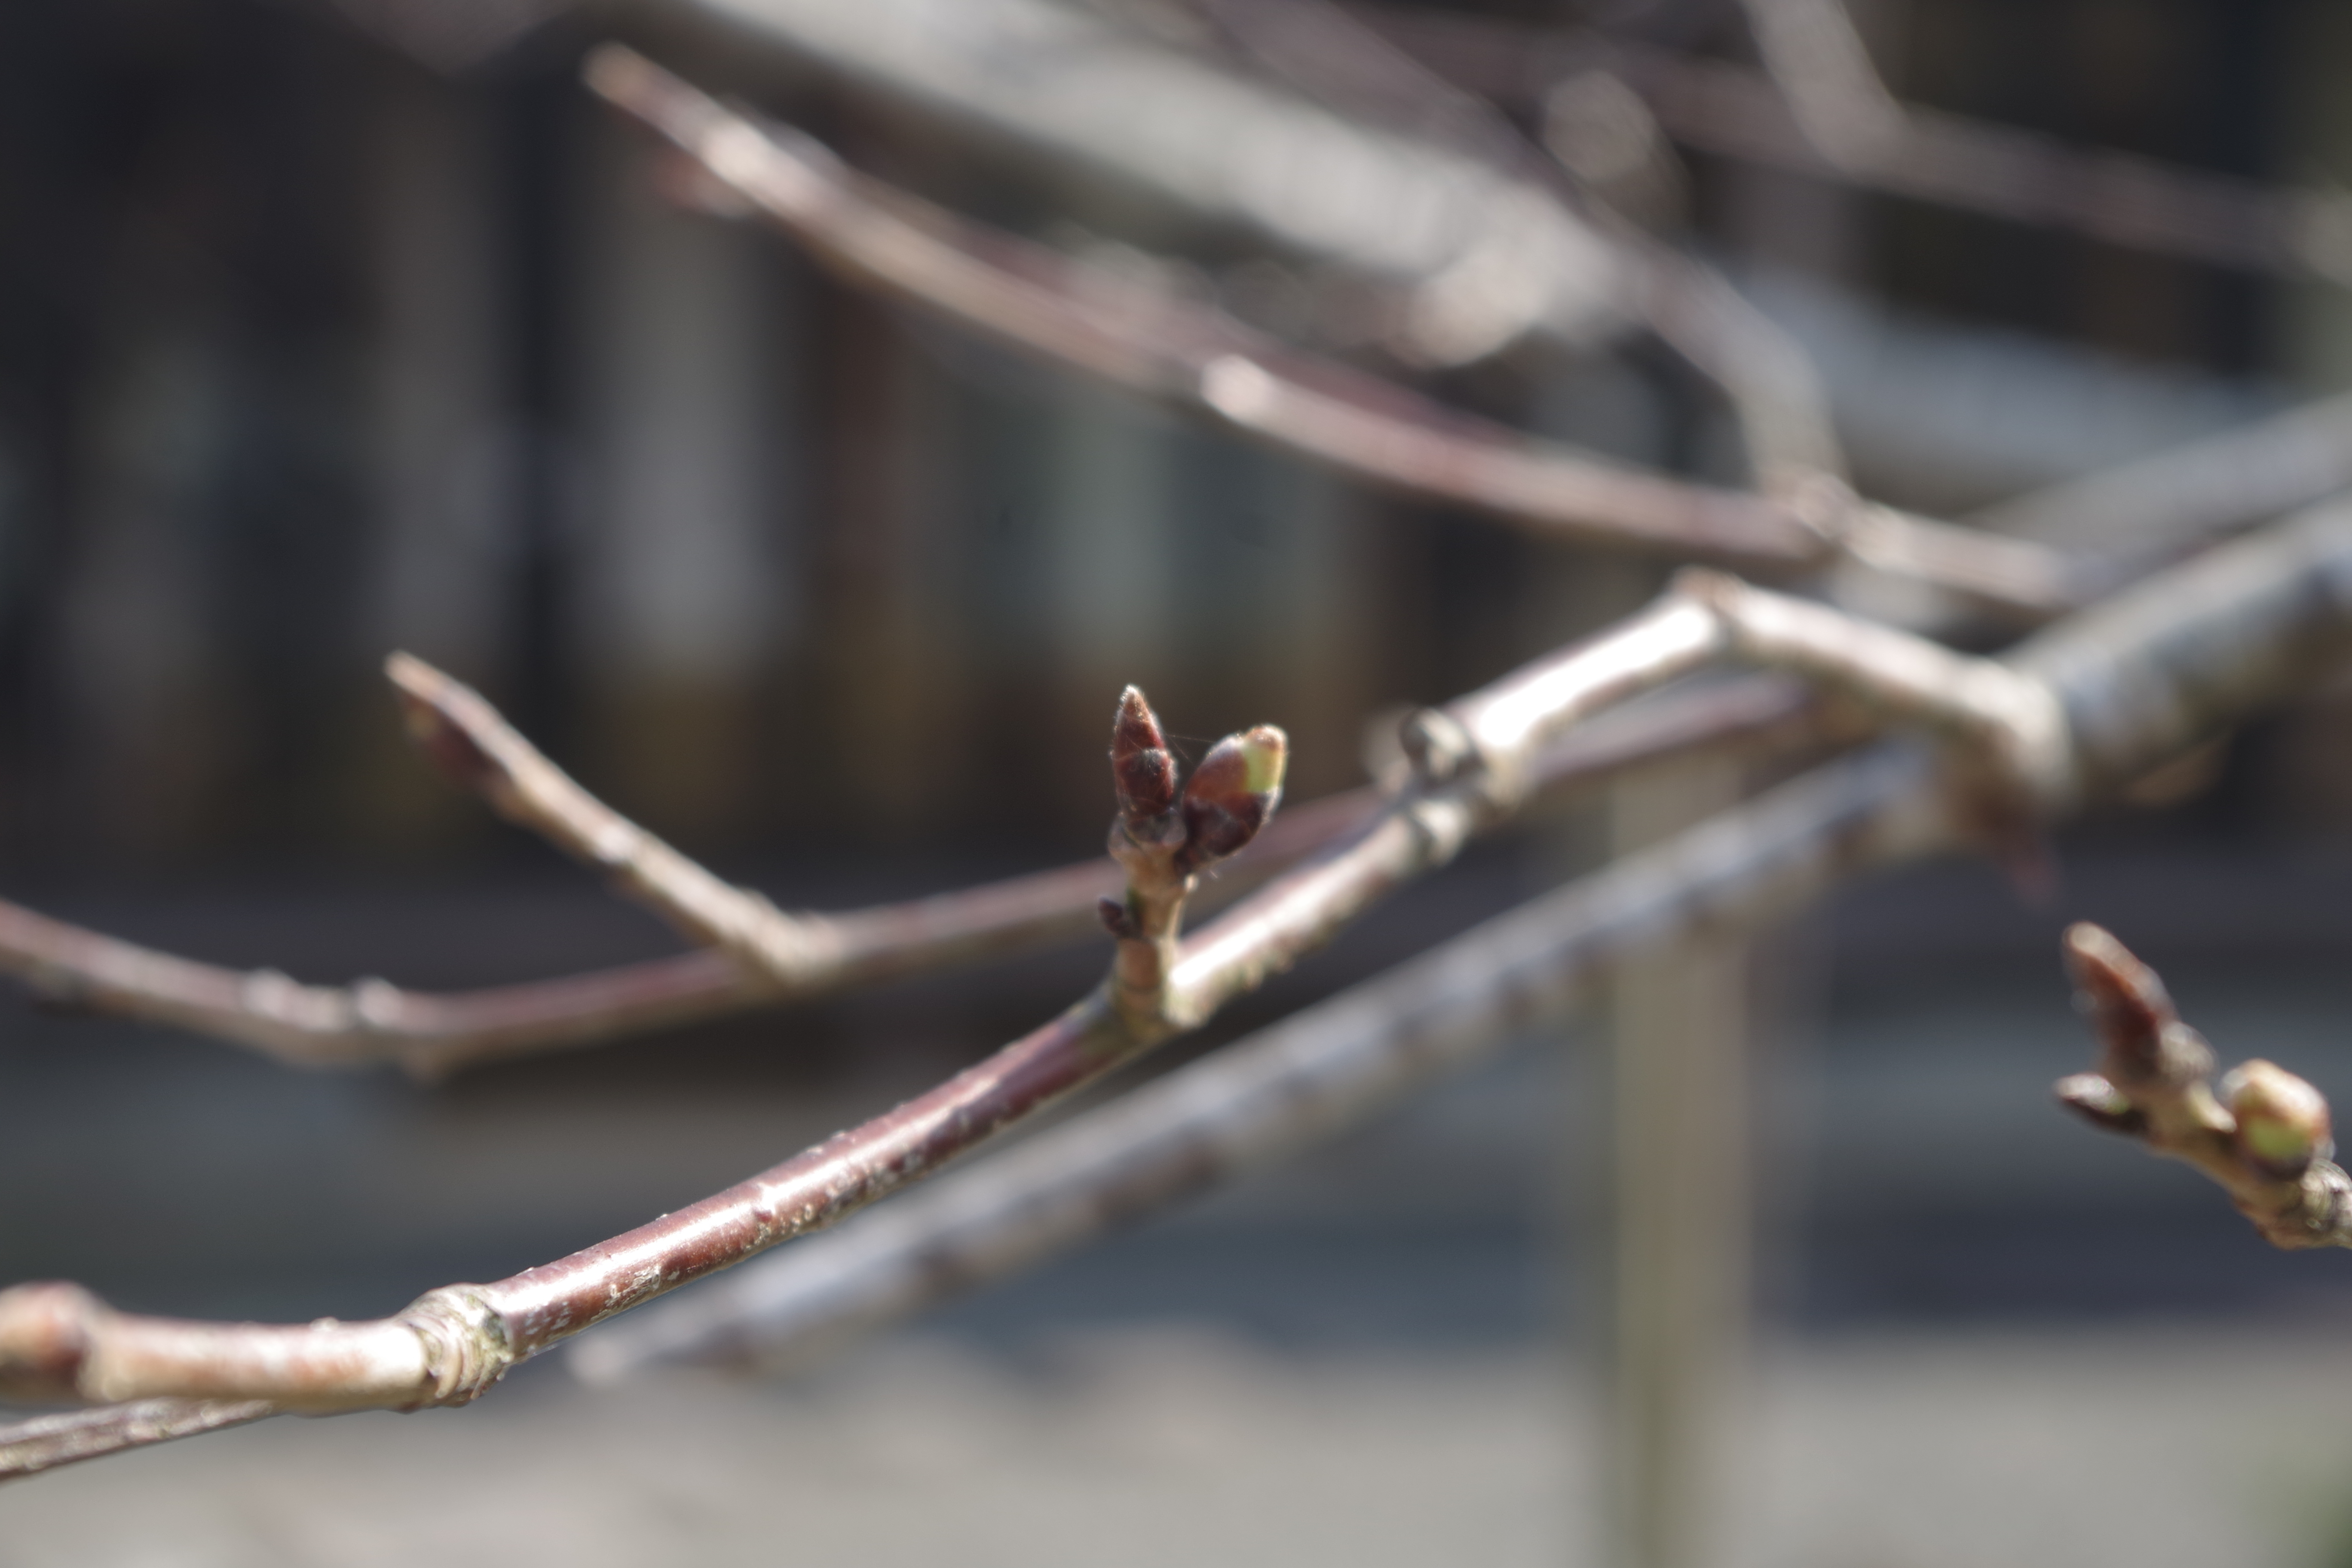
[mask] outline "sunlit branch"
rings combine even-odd
[[[1937,775],[1919,751],[1894,745],[1826,767],[1468,933],[1412,962],[829,1235],[771,1258],[576,1347],[575,1367],[602,1381],[651,1362],[707,1358],[789,1362],[1055,1255],[1323,1138],[1488,1049],[1571,996],[1596,967],[1693,927],[1738,928],[1873,864],[1936,852],[1966,842]],[[2000,663],[2018,679],[2041,683],[2069,715],[2070,770],[2093,795],[2104,793],[2231,718],[2289,695],[2352,648],[2352,608],[2310,588],[2329,572],[2352,569],[2352,513],[2337,509],[2238,543],[2061,625]],[[2053,791],[2030,803],[2044,814],[2067,809],[2074,798]],[[2138,701],[2115,700],[2123,684],[2137,686]],[[2061,1089],[2083,1108],[2081,1079]]]
[[[27,1285],[0,1293],[0,1393],[36,1401],[257,1400],[304,1411],[463,1404],[488,1389],[513,1364],[602,1321],[797,1236],[823,1228],[989,1140],[1014,1122],[1193,1024],[1326,940],[1391,888],[1450,858],[1475,820],[1507,815],[1523,799],[1532,757],[1561,731],[1678,668],[1732,648],[1727,621],[1702,595],[1678,591],[1633,620],[1442,709],[1425,711],[1406,733],[1415,773],[1370,826],[1321,859],[1287,874],[1182,942],[1166,984],[1167,1004],[1139,1019],[1106,984],[1040,1028],[935,1089],[734,1187],[564,1258],[490,1284],[443,1286],[389,1320],[289,1326],[192,1322],[117,1312],[73,1285]],[[2257,702],[2274,700],[2352,642],[2352,616],[2339,596],[2313,588],[2352,568],[2352,515],[2337,511],[2227,547],[2051,630],[2002,663],[2017,679],[2042,682],[2063,717],[2064,786],[2019,795],[2044,813],[2163,760]],[[1937,769],[1855,763],[1825,775],[1864,781],[1831,839],[1849,851],[1859,836],[1894,855],[1950,845],[1972,836]],[[1804,625],[1782,623],[1800,664],[1836,667]],[[1911,681],[1882,682],[1882,700],[1911,703]],[[1972,727],[1965,697],[1940,712]]]
[[[597,55],[589,79],[599,92],[664,134],[725,186],[846,278],[1066,367],[1160,401],[1202,412],[1234,429],[1360,478],[1465,506],[1542,532],[1784,570],[1824,563],[1850,552],[1846,537],[1858,529],[1890,542],[1870,563],[2037,617],[2075,602],[2067,563],[2041,545],[1984,535],[1852,500],[1838,507],[1699,486],[1615,464],[1447,410],[1385,380],[1290,351],[1214,310],[978,226],[852,172],[802,135],[753,123],[624,49]],[[1728,307],[1704,289],[1674,283],[1675,309],[1718,311]]]
[[[595,1382],[659,1361],[716,1359],[788,1363],[1058,1254],[1323,1139],[1502,1043],[1548,1009],[1565,1005],[1596,967],[1698,925],[1736,929],[1876,862],[1936,852],[1957,843],[1951,816],[1936,809],[1937,780],[1917,751],[1891,747],[1823,769],[1475,930],[1426,955],[833,1233],[776,1256],[575,1347],[573,1366]],[[2042,681],[2072,715],[2075,770],[2102,792],[2247,708],[2280,700],[2313,672],[2294,670],[2287,654],[2352,647],[2352,615],[2304,591],[2315,573],[2352,566],[2352,516],[2337,511],[2244,543],[2059,626],[2005,662],[2021,677]],[[2145,700],[2116,711],[2115,685],[2152,671]],[[2189,649],[2204,645],[2215,684],[2201,688]]]
[[[1145,926],[1150,879],[1129,858],[1129,897],[1114,926],[1122,960],[1104,984],[1049,1023],[934,1089],[733,1188],[569,1258],[492,1284],[443,1286],[389,1320],[295,1327],[209,1324],[119,1313],[75,1285],[26,1285],[0,1294],[0,1391],[21,1398],[256,1400],[306,1412],[467,1403],[514,1363],[602,1320],[795,1236],[826,1226],[1163,1040],[1195,1026],[1320,944],[1396,886],[1451,860],[1475,826],[1508,816],[1526,803],[1537,757],[1571,724],[1738,647],[1734,629],[1790,614],[1832,616],[1759,594],[1746,610],[1719,608],[1739,596],[1701,584],[1672,593],[1649,613],[1407,725],[1413,775],[1368,827],[1316,862],[1288,873],[1186,940]],[[1192,870],[1248,840],[1270,810],[1280,782],[1281,744],[1273,731],[1253,731],[1213,748],[1177,795],[1149,712],[1132,692],[1122,705],[1113,752],[1122,805],[1118,842],[1171,846],[1178,908]],[[1125,963],[1134,939],[1150,938],[1157,963],[1149,985],[1132,985]],[[1806,652],[1798,664],[1835,663]]]

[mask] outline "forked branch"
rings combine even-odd
[[[2099,1069],[2062,1079],[2054,1091],[2063,1104],[2097,1127],[2139,1140],[2150,1152],[2187,1163],[2219,1184],[2261,1236],[2284,1249],[2352,1246],[2352,1178],[2335,1162],[2329,1107],[2313,1085],[2264,1059],[2246,1060],[2214,1082],[2215,1055],[2201,1035],[2182,1021],[2159,977],[2105,929],[2081,922],[2064,933],[2064,955],[2081,1003],[2102,1044]]]
[[[1848,558],[2035,618],[2058,613],[2078,602],[2067,561],[2046,548],[1924,520],[1847,497],[1758,495],[1696,485],[1611,462],[1445,409],[1393,383],[1285,347],[1214,310],[972,223],[845,168],[829,153],[798,132],[756,124],[625,49],[607,47],[591,60],[590,86],[674,142],[734,197],[782,227],[850,283],[887,294],[1029,353],[1163,403],[1194,410],[1250,436],[1363,479],[1462,505],[1540,532],[1786,571]]]
[[[1397,884],[1447,860],[1478,820],[1506,816],[1524,800],[1528,760],[1566,727],[1711,657],[1737,651],[1727,624],[1790,616],[1784,638],[1811,665],[1839,668],[1803,619],[1819,609],[1769,604],[1724,616],[1694,594],[1676,592],[1617,630],[1565,650],[1459,701],[1424,713],[1412,730],[1415,773],[1365,831],[1317,863],[1293,871],[1181,942],[1166,984],[1169,1005],[1143,1027],[1121,1013],[1108,982],[1054,1020],[932,1090],[722,1193],[565,1258],[490,1284],[443,1287],[388,1321],[290,1327],[194,1323],[116,1313],[74,1286],[33,1285],[0,1293],[0,1389],[27,1399],[254,1401],[309,1410],[460,1404],[480,1394],[517,1362],[674,1288],[835,1221],[950,1161],[1283,970]],[[2352,516],[2337,510],[2233,545],[2043,635],[2000,664],[2021,679],[2042,683],[2060,721],[2063,766],[2015,774],[2023,799],[2039,812],[2061,810],[2084,790],[2137,775],[2254,702],[2275,698],[2352,643],[2352,619],[2340,597],[2312,590],[2352,563]],[[1970,820],[1916,754],[1899,747],[1812,777],[1835,808],[1787,847],[1800,886],[1854,855],[1910,856],[1968,841]],[[1892,704],[1940,712],[1908,679],[1860,688]],[[1944,721],[1974,731],[2008,705],[1965,699]],[[2137,700],[2120,710],[2111,695],[2127,673]],[[1629,943],[1644,938],[1643,921],[1617,933]]]
[[[257,1049],[294,1066],[350,1068],[392,1062],[424,1079],[520,1055],[575,1047],[822,995],[841,989],[1084,939],[1097,929],[1097,904],[1122,886],[1118,868],[1096,860],[894,904],[824,914],[797,912],[786,918],[821,940],[831,962],[804,967],[790,984],[709,950],[551,980],[457,993],[415,992],[373,978],[343,987],[302,984],[273,970],[236,971],[152,951],[0,900],[0,967],[53,1003],[162,1023]],[[1565,735],[1536,762],[1535,788],[1545,795],[1572,791],[1650,762],[1704,750],[1764,754],[1822,743],[1836,729],[1802,690],[1766,676],[1666,694]],[[1378,791],[1361,788],[1284,811],[1192,896],[1194,903],[1228,901],[1282,869],[1360,832],[1383,808]],[[513,734],[483,703],[488,721]]]
[[[1431,1078],[1465,1062],[1571,994],[1595,967],[1701,923],[1718,930],[1763,917],[1871,864],[1942,851],[1974,837],[1918,750],[1892,744],[1819,770],[1451,942],[1391,972],[847,1226],[763,1261],[578,1346],[575,1367],[599,1382],[651,1362],[705,1358],[796,1361],[839,1340],[1066,1250],[1338,1131]],[[2244,711],[2278,700],[2352,648],[2352,613],[2309,584],[2352,567],[2352,515],[2337,509],[2248,540],[2056,627],[2000,663],[2044,686],[2071,717],[2062,731],[2083,794],[2111,790]],[[2059,811],[2072,797],[2019,796],[2019,807]],[[2239,1104],[2241,1131],[2259,1127],[2250,1101]],[[2294,1106],[2292,1091],[2269,1090],[2271,1104]],[[2250,1071],[2247,1095],[2270,1089]]]
[[[492,1284],[442,1287],[390,1320],[292,1327],[206,1324],[118,1313],[73,1285],[37,1285],[0,1292],[0,1393],[34,1399],[248,1401],[308,1411],[462,1404],[488,1389],[513,1363],[602,1320],[797,1235],[821,1228],[989,1139],[1008,1125],[1213,1013],[1317,947],[1391,889],[1452,858],[1475,826],[1509,816],[1525,803],[1534,759],[1570,725],[1724,654],[1786,646],[1805,668],[1840,668],[1817,644],[1816,610],[1698,578],[1624,626],[1570,648],[1441,710],[1426,710],[1410,731],[1415,772],[1381,815],[1351,842],[1260,891],[1189,939],[1175,939],[1182,896],[1198,867],[1245,842],[1274,807],[1282,769],[1279,733],[1254,730],[1213,751],[1181,793],[1139,693],[1123,700],[1113,736],[1119,838],[1130,884],[1112,976],[1057,1018],[933,1090],[719,1194],[571,1257]],[[1899,680],[1880,694],[1915,705],[1921,696]],[[1898,635],[1854,626],[1864,638]]]

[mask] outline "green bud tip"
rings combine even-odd
[[[2331,1116],[2326,1099],[2310,1083],[2266,1060],[2254,1059],[2231,1069],[2218,1085],[2220,1098],[2236,1120],[2239,1146],[2258,1163],[2283,1175],[2296,1174],[2312,1160],[2332,1153]]]

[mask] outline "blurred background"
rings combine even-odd
[[[1173,0],[12,0],[0,22],[0,888],[34,908],[209,962],[441,988],[531,978],[674,950],[665,928],[437,778],[404,743],[377,666],[405,647],[469,682],[615,808],[790,909],[876,902],[1099,853],[1105,720],[1129,680],[1192,747],[1257,721],[1290,731],[1295,801],[1354,784],[1373,716],[1459,692],[1642,603],[1668,563],[1559,543],[1365,488],[990,346],[838,284],[775,234],[688,207],[647,140],[580,87],[583,53],[613,37],[815,134],[859,170],[1518,426],[1717,483],[1749,478],[1725,398],[1622,319],[1532,321],[1452,354],[1395,342],[1396,278],[1364,259],[1404,217],[1337,178],[1239,197],[1210,182],[1227,125],[1170,102],[1097,105],[1097,131],[1049,111],[1145,60],[1297,97]],[[0,1564],[467,1562],[559,1548],[573,1560],[794,1561],[1603,1563],[1601,1383],[1591,1369],[1606,1205],[1593,1030],[1556,1030],[1338,1145],[783,1382],[677,1373],[588,1394],[538,1364],[475,1411],[266,1426],[69,1472],[0,1495]],[[2098,918],[2158,965],[2226,1058],[2262,1054],[2352,1097],[2352,713],[2332,694],[2248,726],[2166,785],[2065,831],[2056,898],[2030,905],[1984,865],[1938,865],[1874,878],[1754,944],[1749,1348],[1723,1383],[1708,1566],[2352,1563],[2352,1258],[2270,1253],[2200,1182],[2061,1121],[2046,1085],[2089,1060],[2054,958],[2065,921]],[[1811,357],[1865,494],[1956,518],[2352,386],[2351,218],[2328,203],[2352,159],[2352,16],[2313,0],[1850,0],[1871,58],[1905,103],[2130,160],[2143,214],[2178,198],[2186,240],[2102,239],[2027,157],[2003,205],[1844,168],[1717,113],[1772,87],[1746,16],[1731,0],[1496,1],[1358,13],[1566,159],[1634,218],[1713,263]],[[1092,947],[419,1086],[390,1071],[302,1074],[170,1030],[24,1009],[0,1021],[0,1279],[75,1278],[129,1309],[279,1319],[381,1314],[438,1281],[503,1276],[702,1195],[971,1061],[1092,982]],[[1174,1055],[1194,1056],[1596,863],[1611,837],[1598,796],[1473,852]],[[2313,193],[2272,251],[2228,225],[2284,192]]]

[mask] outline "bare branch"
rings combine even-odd
[[[1754,467],[1769,493],[1814,474],[1843,475],[1845,464],[1823,390],[1803,349],[1709,268],[1660,242],[1598,199],[1598,187],[1579,169],[1573,181],[1549,147],[1531,141],[1487,100],[1460,90],[1407,50],[1398,48],[1334,0],[1182,0],[1188,7],[1206,16],[1254,60],[1344,113],[1366,112],[1457,148],[1522,188],[1541,195],[1562,216],[1606,235],[1627,262],[1626,303],[1658,337],[1725,392],[1737,416]],[[1438,306],[1459,281],[1492,285],[1457,269],[1423,283],[1419,295]]]
[[[691,1358],[796,1362],[838,1341],[1030,1265],[1320,1139],[1482,1052],[1571,994],[1596,967],[1698,925],[1738,928],[1871,864],[1939,852],[1960,841],[1924,755],[1896,745],[1826,767],[1439,947],[1421,958],[828,1236],[812,1240],[575,1347],[574,1368],[598,1382],[649,1363]],[[2315,573],[2352,568],[2352,514],[2337,509],[2239,544],[2055,628],[2004,663],[2047,683],[2071,715],[2076,771],[2096,787],[2113,787],[2235,711],[2280,699],[2302,678],[2281,654],[2352,647],[2352,612],[2305,589]],[[2120,711],[2111,694],[2126,679],[2154,682]],[[2060,811],[2070,802],[2045,795],[2040,809]],[[2200,645],[2211,657],[2201,665],[2183,653]]]
[[[1173,1001],[1147,1029],[1121,1016],[1105,984],[1049,1023],[933,1089],[736,1186],[605,1242],[493,1284],[442,1287],[391,1320],[294,1327],[206,1324],[116,1313],[73,1285],[32,1285],[0,1293],[0,1391],[31,1400],[260,1399],[303,1411],[458,1404],[478,1396],[514,1363],[599,1321],[796,1236],[822,1228],[988,1140],[1043,1105],[1098,1077],[1293,962],[1392,886],[1452,857],[1473,821],[1515,806],[1535,751],[1557,731],[1710,649],[1719,621],[1689,597],[1672,595],[1631,624],[1424,717],[1413,732],[1416,775],[1378,820],[1345,847],[1282,879],[1184,942],[1167,985]],[[2161,760],[2219,718],[2308,675],[2310,656],[2352,641],[2352,617],[2339,598],[2310,588],[2352,563],[2352,515],[2336,511],[2224,550],[2039,637],[2010,663],[2020,674],[2050,682],[2074,746],[2067,773],[2091,783]],[[1964,840],[1968,825],[1927,784],[1936,774],[1898,748],[1825,776],[1858,779],[1862,798],[1829,839],[1838,854],[1914,855]],[[2142,698],[2119,714],[2108,697],[2127,669]],[[2080,721],[2090,703],[2110,710],[2104,725]],[[1800,847],[1802,865],[1822,866],[1816,843]],[[2058,810],[2073,793],[2034,802]]]
[[[1083,938],[1096,929],[1097,903],[1121,885],[1118,868],[1097,860],[898,904],[794,919],[827,928],[838,963],[786,988],[715,952],[701,952],[544,982],[450,994],[412,992],[375,979],[343,987],[302,984],[275,971],[233,971],[146,949],[0,900],[0,966],[54,1004],[142,1018],[253,1047],[295,1066],[352,1067],[392,1061],[424,1079],[514,1056],[584,1046],[823,994],[835,990]],[[1774,752],[1825,739],[1820,710],[1797,689],[1766,677],[1714,689],[1666,694],[1561,738],[1536,766],[1538,790],[1557,793],[1585,786],[1630,767],[1704,748]],[[1357,834],[1382,807],[1378,791],[1359,789],[1283,812],[1194,896],[1223,902],[1284,868]]]
[[[1643,47],[1588,33],[1536,27],[1497,19],[1383,5],[1358,7],[1358,15],[1463,87],[1532,110],[1598,69],[1632,84],[1672,139],[1702,152],[2085,235],[2117,245],[2232,268],[2342,283],[2352,279],[2352,195],[2330,188],[2277,189],[2130,154],[2074,147],[2052,137],[1906,103],[1885,134],[1846,139],[1834,157],[1813,139],[1775,82],[1745,67]]]
[[[787,916],[759,893],[731,886],[595,799],[518,733],[476,692],[411,655],[394,652],[385,663],[414,739],[457,781],[481,795],[504,818],[537,832],[576,858],[602,869],[618,889],[651,907],[691,940],[723,952],[757,976],[786,988],[803,984],[810,974],[839,968],[835,933],[823,922]]]
[[[1916,749],[1894,749],[1830,768],[1486,923],[1381,975],[927,1188],[574,1345],[569,1364],[590,1382],[610,1382],[650,1363],[688,1360],[803,1361],[839,1342],[1034,1265],[1322,1140],[1472,1061],[1570,1002],[1598,969],[1700,922],[1728,928],[1761,919],[1873,860],[1928,847],[1899,834],[1896,805],[1929,777]]]
[[[2095,550],[2121,575],[2227,532],[2242,530],[2352,488],[2352,395],[2341,395],[2291,408],[2272,416],[2097,473],[2028,493],[1971,515],[1971,525],[1996,532],[2039,541],[2063,550]]]
[[[0,1481],[20,1479],[66,1465],[129,1449],[250,1423],[281,1412],[278,1406],[260,1401],[224,1402],[152,1399],[41,1416],[0,1426]]]
[[[2142,1141],[2150,1152],[2187,1163],[2221,1186],[2262,1237],[2285,1249],[2352,1246],[2352,1178],[2331,1158],[2335,1148],[2326,1101],[2309,1083],[2265,1060],[2249,1060],[2213,1082],[2214,1055],[2201,1036],[2181,1021],[2159,977],[2106,931],[2079,922],[2065,932],[2063,952],[2082,1005],[2102,1042],[2100,1069],[2063,1079],[2054,1090],[2062,1103],[2098,1127]]]
[[[1695,663],[1710,649],[1712,617],[1689,600],[1672,596],[1651,615],[1468,699],[1418,727],[1420,775],[1361,835],[1317,864],[1290,874],[1172,952],[1150,1008],[1121,1006],[1121,986],[1108,983],[1052,1022],[935,1089],[739,1186],[575,1256],[492,1285],[443,1287],[392,1320],[302,1328],[207,1325],[116,1313],[74,1286],[27,1286],[0,1294],[0,1389],[21,1397],[264,1399],[292,1408],[320,1410],[462,1403],[478,1394],[517,1360],[675,1286],[838,1219],[1180,1030],[1198,1026],[1225,1002],[1288,966],[1397,883],[1451,859],[1476,821],[1505,816],[1525,801],[1527,778],[1541,748],[1571,721]],[[1232,766],[1203,764],[1180,808],[1187,847],[1200,836],[1204,852],[1227,847],[1230,823],[1262,816],[1280,782],[1277,739],[1255,731],[1234,742]],[[1165,795],[1159,770],[1142,764],[1157,731],[1123,707],[1117,737],[1125,821]]]
[[[1743,0],[1743,6],[1767,69],[1784,95],[1800,126],[1823,156],[1842,167],[1870,163],[1877,145],[1905,130],[1905,110],[1888,91],[1841,0]]]
[[[757,126],[626,50],[608,47],[592,61],[590,81],[600,93],[668,138],[719,182],[856,284],[881,290],[1045,359],[1163,402],[1205,413],[1242,432],[1363,479],[1475,509],[1537,531],[1785,570],[1824,563],[1842,554],[2021,613],[2046,616],[2076,602],[2066,562],[2040,545],[1991,537],[1854,501],[1768,498],[1695,485],[1633,469],[1456,414],[1376,377],[1294,353],[1214,310],[977,226],[852,172],[798,133]],[[1675,284],[1689,309],[1721,312],[1721,299]]]

